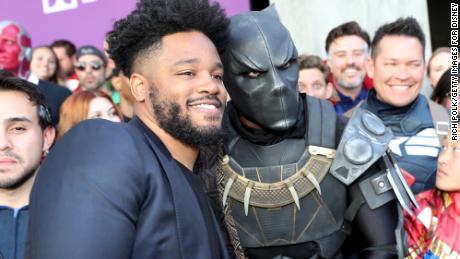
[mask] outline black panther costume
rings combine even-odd
[[[394,232],[401,232],[400,212],[395,197],[402,201],[404,207],[409,207],[411,197],[390,155],[385,152],[392,134],[375,115],[359,108],[347,125],[343,117],[337,117],[332,106],[329,102],[299,94],[297,89],[298,67],[296,61],[297,51],[286,28],[281,24],[273,7],[266,10],[242,14],[232,17],[230,28],[230,44],[223,59],[226,72],[223,80],[232,100],[228,103],[224,125],[230,135],[225,143],[225,152],[222,169],[217,174],[217,182],[220,193],[221,204],[224,208],[226,221],[233,245],[242,247],[247,258],[341,258],[340,249],[353,223],[365,241],[367,249],[361,255],[368,258],[392,258],[401,255],[401,237]],[[392,186],[399,190],[394,192]]]

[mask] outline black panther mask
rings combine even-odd
[[[288,31],[281,23],[274,7],[270,7],[262,11],[240,14],[231,18],[230,28],[230,42],[224,60],[226,72],[224,77],[225,85],[235,107],[241,115],[263,127],[276,131],[285,131],[294,125],[298,116],[299,95],[297,87],[298,73],[298,66],[296,62],[297,51]]]

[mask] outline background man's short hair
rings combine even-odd
[[[0,91],[16,91],[21,92],[27,95],[29,100],[35,105],[37,106],[37,112],[39,120],[39,123],[42,129],[52,126],[52,122],[50,113],[47,104],[45,96],[40,92],[37,86],[32,83],[20,78],[14,77],[0,77]]]
[[[422,46],[423,54],[423,58],[425,58],[424,52],[425,46],[425,37],[423,31],[420,26],[416,19],[412,17],[405,18],[400,18],[393,22],[385,24],[378,28],[375,34],[371,44],[371,54],[372,58],[375,58],[378,52],[378,45],[382,39],[386,36],[400,36],[413,37],[419,40]]]
[[[54,41],[51,45],[52,48],[58,47],[62,47],[65,48],[66,55],[70,57],[74,55],[75,55],[76,51],[76,46],[71,42],[67,40],[61,39],[63,40],[58,40]]]
[[[297,61],[299,65],[299,70],[306,69],[313,69],[315,68],[321,71],[326,81],[326,83],[330,73],[330,68],[322,61],[320,57],[314,55],[310,55],[302,54],[303,55],[299,55]]]
[[[332,42],[338,38],[345,36],[357,36],[361,38],[366,42],[367,46],[370,46],[370,37],[368,33],[360,27],[358,23],[354,21],[350,21],[350,22],[345,23],[338,26],[332,29],[328,34],[326,40],[326,46],[325,44],[326,51],[328,54]]]
[[[100,51],[97,47],[90,45],[84,45],[79,48],[76,53],[76,57],[77,61],[81,56],[87,55],[91,55],[99,57],[104,63],[105,66],[107,63],[107,57],[103,54],[101,50]]]

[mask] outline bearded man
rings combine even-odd
[[[114,29],[108,37],[110,55],[130,80],[130,85],[134,98],[134,118],[127,124],[118,124],[103,120],[90,120],[74,128],[57,144],[40,172],[31,197],[30,242],[28,257],[37,259],[68,258],[118,259],[135,258],[228,258],[218,224],[198,178],[193,169],[201,146],[210,146],[221,137],[221,122],[227,94],[223,85],[223,67],[219,55],[225,45],[228,22],[224,12],[217,3],[210,5],[207,0],[141,0],[134,11],[127,17],[115,23]]]

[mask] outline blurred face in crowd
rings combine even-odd
[[[131,92],[129,80],[123,73],[121,70],[118,75],[114,75],[111,80],[113,86],[116,90],[120,92],[121,96],[131,104],[132,104],[134,100]]]
[[[451,65],[451,55],[445,52],[441,52],[436,55],[436,56],[432,58],[428,68],[430,71],[429,76],[430,86],[435,87],[443,73],[449,69]]]
[[[436,187],[442,190],[447,191],[460,191],[460,141],[451,141],[451,135],[449,134],[444,141],[441,152],[438,158],[438,164],[436,178]]]
[[[121,120],[119,116],[117,114],[114,106],[107,98],[103,97],[95,97],[95,98],[91,100],[90,105],[89,103],[88,119],[93,119],[97,118],[109,120],[115,122],[120,122]]]
[[[15,71],[19,68],[20,64],[19,56],[21,52],[21,48],[17,41],[17,37],[20,31],[18,27],[13,24],[4,27],[0,32],[0,68],[9,71]]]
[[[107,59],[107,63],[105,71],[105,74],[106,78],[110,78],[112,74],[112,73],[116,66],[114,61],[110,58],[108,52],[109,46],[107,40],[105,40],[104,39],[103,44],[104,53]]]
[[[361,37],[353,35],[342,36],[336,39],[331,43],[328,55],[329,55],[329,59],[328,63],[331,68],[331,70],[338,88],[349,89],[353,89],[361,87],[366,73],[366,69],[365,65],[368,59],[368,47],[365,41]]]
[[[424,65],[423,50],[422,45],[417,38],[404,36],[384,36],[380,42],[376,47],[375,51],[375,55],[369,63],[368,70],[369,76],[373,78],[374,86],[377,93],[377,98],[381,101],[397,107],[402,107],[408,105],[416,99],[421,89],[423,80],[425,66]]]
[[[75,56],[69,56],[67,55],[65,47],[53,47],[53,50],[57,57],[59,62],[60,68],[61,77],[66,78],[70,76],[74,71],[74,64],[76,61]]]
[[[311,96],[314,96],[320,99],[329,99],[332,94],[332,86],[330,83],[326,83],[323,73],[319,69],[315,68],[309,68],[307,69],[301,69],[299,72],[298,87],[299,85],[299,92],[304,93]]]
[[[142,75],[135,73],[131,76],[131,85],[136,101],[142,101],[147,100],[149,114],[144,116],[152,116],[151,120],[170,135],[184,143],[193,146],[211,144],[220,132],[224,106],[226,102],[226,93],[223,83],[223,67],[217,51],[212,42],[203,33],[193,31],[191,32],[180,32],[165,36],[162,39],[160,48],[153,53],[154,58],[144,60],[145,65],[139,68]]]
[[[103,61],[100,57],[93,55],[82,55],[78,60],[75,66],[77,75],[79,79],[80,83],[84,89],[89,90],[99,89],[104,86],[105,82],[105,66]]]
[[[33,51],[33,53],[30,66],[31,70],[39,79],[43,80],[47,80],[51,78],[55,72],[57,68],[57,62],[56,58],[51,49],[43,47],[44,48],[38,48]]]
[[[43,152],[49,149],[54,139],[54,128],[49,127],[44,130],[40,127],[37,109],[36,105],[29,101],[28,96],[22,92],[14,91],[0,91],[0,189],[16,189],[26,182],[31,179],[39,165]]]

